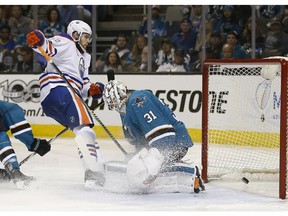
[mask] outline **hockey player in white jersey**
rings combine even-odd
[[[124,135],[128,142],[136,147],[136,154],[127,162],[127,174],[134,180],[144,184],[150,184],[156,179],[159,174],[166,172],[186,172],[193,176],[188,185],[194,185],[194,192],[200,192],[199,186],[204,190],[204,186],[201,181],[198,167],[190,166],[186,166],[181,160],[187,153],[189,148],[193,146],[193,142],[183,122],[177,119],[175,115],[169,107],[162,101],[155,96],[151,91],[145,90],[140,90],[128,91],[127,88],[121,81],[114,80],[105,85],[103,95],[104,100],[110,110],[114,109],[119,112],[122,122]],[[195,183],[191,181],[195,178]]]
[[[37,48],[40,47],[50,56],[54,63],[63,74],[66,80],[62,78],[52,65],[48,62],[44,72],[40,76],[41,104],[46,115],[54,119],[62,125],[67,126],[75,133],[80,157],[85,171],[85,186],[89,187],[89,185],[94,184],[102,185],[104,181],[102,173],[103,166],[98,162],[101,162],[101,158],[99,146],[96,140],[96,135],[92,128],[94,125],[92,117],[79,98],[68,86],[67,80],[80,96],[84,99],[91,96],[96,100],[101,99],[104,86],[101,82],[91,83],[88,76],[88,69],[90,65],[91,57],[86,51],[88,45],[92,40],[92,30],[88,24],[80,20],[74,20],[67,26],[67,33],[60,33],[51,38],[47,39],[41,31],[37,30],[32,31],[26,35],[28,45],[34,49],[34,51],[41,53]]]

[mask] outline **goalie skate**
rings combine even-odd
[[[195,166],[196,170],[196,176],[194,182],[194,191],[195,193],[199,193],[201,188],[202,191],[206,190],[205,189],[205,185],[204,187],[203,181],[200,174],[199,170],[197,166]]]
[[[93,189],[101,187],[103,187],[105,183],[105,178],[103,173],[101,172],[94,172],[90,170],[86,170],[85,173],[84,180],[85,184],[85,188]]]

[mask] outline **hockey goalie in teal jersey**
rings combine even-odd
[[[198,183],[200,178],[199,169],[195,166],[188,166],[181,161],[187,153],[189,148],[191,148],[194,144],[183,122],[177,119],[173,112],[163,101],[158,98],[149,90],[138,90],[130,91],[121,81],[113,80],[104,86],[103,98],[105,102],[110,110],[114,109],[119,112],[121,119],[126,140],[131,144],[135,146],[136,150],[135,154],[129,158],[127,165],[127,175],[135,180],[144,184],[151,184],[161,174],[168,172],[191,172],[190,175],[195,176],[195,183],[197,180],[197,185],[192,182],[189,184],[194,186],[195,192],[199,192],[199,188]],[[202,189],[205,189],[201,181],[201,183]]]

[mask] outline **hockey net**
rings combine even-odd
[[[203,70],[203,95],[202,118],[202,175],[205,182],[227,175],[235,173],[247,173],[251,174],[256,173],[259,175],[271,174],[277,178],[272,180],[279,181],[279,197],[285,200],[287,193],[287,86],[287,61],[284,59],[276,59],[240,60],[215,60],[213,61],[205,60]]]

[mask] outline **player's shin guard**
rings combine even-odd
[[[75,137],[75,140],[81,153],[79,153],[81,159],[85,161],[81,163],[83,164],[85,170],[87,170],[87,168],[93,171],[103,171],[103,166],[100,160],[101,160],[100,151],[98,144],[94,141],[88,139],[80,134]]]
[[[93,171],[103,171],[102,158],[99,146],[97,142],[96,141],[96,136],[94,132],[90,127],[86,126],[86,127],[75,128],[74,131],[76,135],[75,140],[77,144],[79,150],[79,154],[83,165],[85,170],[89,169]]]
[[[96,141],[96,136],[94,132],[91,128],[87,127],[82,127],[81,129],[77,131],[76,135],[75,140],[78,146],[78,152],[83,166],[85,170],[84,180],[86,189],[87,188],[94,188],[98,186],[103,186],[105,182],[105,179],[103,171],[104,171],[100,150],[98,143]]]

